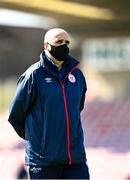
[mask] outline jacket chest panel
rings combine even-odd
[[[69,75],[66,80],[65,87],[65,91],[67,95],[66,98],[70,100],[69,101],[73,102],[74,103],[75,101],[76,105],[78,103],[80,103],[80,101],[82,94],[82,88],[80,84],[80,79],[78,77],[74,76],[73,76],[75,79],[70,80]]]
[[[44,97],[44,101],[47,98],[53,98],[53,99],[57,98],[62,95],[63,95],[63,93],[60,81],[59,81],[53,77],[44,76],[46,77],[42,78],[39,84],[39,89],[38,87],[41,96]],[[73,83],[71,82],[67,79],[66,80],[64,84],[65,92],[66,96],[69,96],[71,98],[77,98],[75,97],[79,98],[81,91],[80,92],[80,87],[78,82]]]
[[[55,104],[55,106],[58,102],[58,104],[63,102],[63,91],[62,86],[60,80],[51,74],[46,71],[42,71],[38,78],[37,79],[37,83],[38,95],[40,99],[41,102],[47,102],[48,105],[48,103]],[[76,73],[72,73],[67,76],[65,81],[64,84],[64,90],[66,97],[67,102],[69,105],[70,101],[74,106],[79,106],[82,93],[82,89],[80,81],[80,79],[77,74],[77,76],[76,77]]]
[[[44,102],[46,99],[50,99],[52,100],[59,97],[60,95],[61,97],[61,86],[59,82],[54,77],[50,76],[45,76],[43,77],[42,77],[40,82],[38,86],[40,96],[44,98]]]

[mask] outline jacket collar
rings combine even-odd
[[[64,71],[64,77],[68,74],[79,65],[79,63],[76,59],[69,55],[68,58],[68,59],[63,65],[63,66],[59,72],[58,69],[52,62],[48,60],[46,56],[44,50],[40,55],[40,62],[41,66],[46,68],[52,73],[56,76],[58,76],[59,73],[63,71]]]

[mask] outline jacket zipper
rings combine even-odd
[[[69,161],[70,166],[72,164],[72,160],[70,148],[70,128],[69,123],[68,110],[67,105],[65,92],[64,88],[64,84],[62,83],[61,83],[63,95],[64,101],[65,110],[66,118],[67,134],[67,146]]]
[[[67,104],[65,91],[64,86],[65,81],[68,76],[68,74],[69,74],[80,64],[77,65],[69,72],[65,78],[63,84],[60,80],[60,82],[62,89],[63,96],[65,109],[66,119],[67,133],[67,148],[69,161],[69,165],[73,164],[72,163],[71,149],[70,146],[70,126],[69,122],[68,109]]]

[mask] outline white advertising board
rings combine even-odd
[[[100,71],[115,71],[126,70],[130,69],[130,38],[100,38],[96,39],[92,39],[86,40],[83,44],[82,53],[83,57],[82,55],[83,62],[85,62],[87,66],[95,70]]]

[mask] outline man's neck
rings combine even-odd
[[[63,64],[63,61],[59,61],[54,58],[49,52],[45,50],[45,53],[48,58],[54,63],[56,67],[60,70]]]

